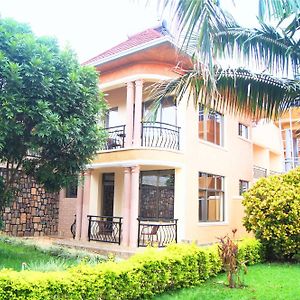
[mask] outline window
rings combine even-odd
[[[118,114],[118,107],[113,108],[109,109],[106,115],[105,122],[105,127],[107,128],[116,126],[120,125],[119,115]]]
[[[224,221],[224,177],[222,176],[205,173],[199,172],[199,222],[219,222]]]
[[[157,122],[164,123],[172,125],[177,126],[177,109],[173,97],[165,97],[159,105],[155,118],[154,122]],[[146,102],[143,105],[143,117],[146,118],[145,122],[146,121],[148,116],[151,115],[151,111],[153,103],[153,100],[151,100]]]
[[[73,183],[69,184],[66,188],[66,190],[65,197],[68,198],[77,198],[77,183]]]
[[[244,180],[239,180],[239,194],[241,195],[249,189],[249,182]]]
[[[223,115],[211,109],[207,110],[201,104],[199,107],[199,138],[206,141],[222,146],[223,146],[223,132],[224,128]]]
[[[145,171],[141,172],[139,213],[139,216],[143,218],[166,219],[174,219],[174,181],[175,179],[174,170],[162,170],[160,171]]]
[[[238,132],[239,136],[240,136],[246,139],[249,139],[249,130],[248,126],[245,125],[240,123],[238,125]]]

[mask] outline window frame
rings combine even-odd
[[[153,170],[141,171],[140,173],[139,194],[139,212],[138,214],[139,218],[146,219],[156,220],[167,219],[174,219],[175,199],[175,169],[168,169],[164,170]],[[151,217],[148,216],[143,214],[143,211],[141,207],[143,204],[142,193],[143,177],[146,176],[156,176],[156,183],[155,188],[157,192],[161,186],[162,188],[163,186],[164,185],[160,185],[160,177],[164,177],[166,175],[171,177],[173,181],[170,186],[173,190],[174,195],[173,204],[172,202],[173,209],[172,214],[169,216],[164,216],[166,215],[161,216],[161,208],[160,202],[161,198],[159,197],[159,193],[156,193],[155,202],[155,216]]]
[[[69,184],[69,185],[65,187],[65,198],[74,199],[76,199],[78,196],[78,182],[77,184],[73,183]],[[73,194],[72,192],[76,191],[75,190],[77,191]]]
[[[238,124],[238,135],[243,138],[249,140],[250,135],[249,134],[249,126],[246,125],[240,122]],[[243,132],[244,134],[246,131],[246,136],[244,136]],[[243,129],[244,127],[245,131]]]
[[[198,119],[198,136],[200,140],[207,142],[220,147],[224,147],[224,114],[212,109],[207,109],[201,104],[199,104]],[[212,141],[208,140],[208,135],[207,137],[208,129],[207,131],[208,125],[208,120],[212,120],[213,118],[214,124],[213,126],[214,130],[213,134],[214,138],[213,137],[214,141]],[[217,136],[216,123],[220,123],[220,128],[219,137],[220,141],[221,142],[217,143],[216,138]],[[203,137],[200,137],[200,133],[199,126],[200,121],[203,121]],[[220,122],[217,121],[218,118],[220,118]],[[199,119],[203,118],[203,120]]]
[[[174,98],[173,96],[169,96],[165,98],[163,98],[163,99],[161,103],[160,102],[157,112],[158,117],[159,115],[159,119],[154,122],[155,123],[165,124],[174,126],[178,126],[178,111],[176,103],[174,102]],[[163,118],[163,101],[168,101],[170,98],[174,104],[175,114],[175,124],[168,123],[162,122]],[[146,105],[148,105],[148,107],[151,107],[155,100],[153,99],[149,99],[151,100],[144,101],[142,104],[142,116],[143,122],[148,122],[148,120],[144,120],[144,119],[147,115],[146,110]]]
[[[198,172],[198,222],[203,224],[216,223],[221,224],[219,223],[224,223],[226,218],[225,213],[225,204],[226,206],[225,199],[225,177],[221,175],[214,174],[203,172],[199,171],[201,172]],[[222,200],[221,198],[220,203],[221,207],[219,207],[220,219],[221,220],[209,220],[209,212],[207,209],[208,205],[208,194],[209,192],[220,193],[221,196],[222,194]],[[200,187],[199,177],[205,177],[200,175],[205,175],[206,178],[221,178],[221,187],[220,189],[216,187],[217,183],[215,181],[215,186],[214,188],[204,187]],[[201,216],[200,217],[200,213],[201,201],[205,201],[206,214],[204,219],[201,219],[203,215],[203,212]],[[205,192],[205,200],[200,200],[199,193],[200,192]]]
[[[239,195],[242,196],[244,192],[245,193],[249,188],[249,181],[241,179],[239,179]],[[247,184],[246,190],[243,191],[243,187],[242,184],[245,183]]]

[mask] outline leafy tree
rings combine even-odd
[[[178,102],[187,92],[196,103],[200,102],[208,106],[220,109],[224,108],[234,113],[249,113],[258,117],[276,117],[279,113],[284,111],[299,100],[300,90],[299,80],[291,78],[279,78],[289,74],[291,69],[294,73],[298,70],[300,60],[299,43],[300,19],[299,14],[300,4],[299,0],[259,0],[259,18],[260,24],[258,29],[251,29],[243,28],[236,23],[232,16],[220,8],[218,0],[161,0],[163,7],[170,7],[176,17],[181,49],[189,54],[191,58],[192,68],[185,71],[183,75],[173,80],[164,82],[155,95],[159,100],[170,94],[174,94]],[[243,57],[241,68],[223,68],[219,61],[230,58],[238,60]],[[259,66],[264,72],[255,73],[244,68],[248,67]],[[277,20],[278,24],[274,27],[266,23],[270,19]]]
[[[105,106],[103,96],[98,89],[98,75],[94,69],[80,66],[74,54],[69,50],[61,51],[57,43],[54,39],[43,37],[36,37],[27,25],[21,24],[9,19],[0,19],[0,159],[4,170],[0,175],[0,211],[12,197],[16,180],[21,171],[31,176],[40,184],[50,191],[57,191],[76,179],[78,175],[85,167],[100,146],[104,134],[97,125],[97,120],[104,110]]]
[[[300,170],[299,168],[282,175],[271,176],[267,178],[263,178],[257,181],[250,190],[243,194],[244,198],[243,203],[245,210],[244,225],[249,232],[252,231],[259,240],[266,246],[268,257],[271,259],[279,259],[290,260],[300,252],[300,224],[299,220],[300,216]]]

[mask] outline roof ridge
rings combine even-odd
[[[113,55],[135,47],[146,43],[151,41],[165,36],[169,34],[169,33],[163,24],[159,26],[156,26],[152,28],[148,28],[135,34],[131,36],[128,36],[127,40],[124,41],[105,51],[86,61],[81,64],[83,65],[87,65],[92,64],[98,61],[99,60]]]

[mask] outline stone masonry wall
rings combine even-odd
[[[18,190],[16,199],[11,203],[10,207],[6,207],[3,215],[4,225],[3,231],[7,234],[15,236],[33,236],[56,235],[58,231],[58,214],[59,210],[58,208],[59,202],[58,197],[58,193],[46,193],[43,187],[37,185],[33,179],[25,175],[20,174],[16,181]]]

